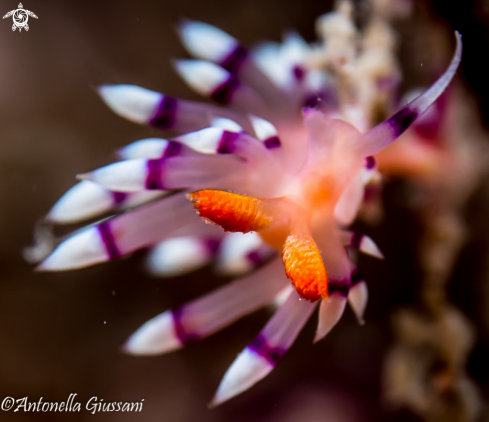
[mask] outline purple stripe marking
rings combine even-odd
[[[167,145],[163,154],[163,157],[167,158],[169,157],[173,157],[179,155],[181,152],[183,147],[181,143],[173,141],[169,141]]]
[[[230,154],[234,153],[236,146],[236,140],[240,137],[240,133],[225,131],[224,130],[222,135],[217,148],[217,152],[221,154]]]
[[[145,188],[149,190],[163,190],[164,188],[162,181],[163,171],[163,167],[164,157],[159,159],[152,159],[147,161],[147,174],[145,184]]]
[[[302,82],[305,76],[305,70],[302,66],[296,65],[292,68],[292,72],[294,77],[297,82]]]
[[[256,267],[257,267],[261,265],[276,255],[274,251],[268,248],[264,250],[264,248],[258,248],[253,251],[249,252],[246,256],[247,259]]]
[[[353,233],[352,235],[351,242],[351,246],[357,249],[359,249],[361,241],[364,236],[365,235],[363,235],[359,233]]]
[[[313,94],[309,96],[304,100],[303,107],[308,108],[320,108],[322,104],[322,99],[320,94]]]
[[[412,110],[407,106],[402,109],[389,118],[385,123],[391,126],[395,137],[399,136],[414,122],[418,115],[418,111]]]
[[[345,297],[347,297],[349,292],[350,286],[350,281],[349,279],[345,279],[343,280],[329,280],[328,283],[328,291],[330,295],[334,293],[338,293]]]
[[[272,149],[277,148],[281,146],[281,142],[279,138],[277,136],[273,136],[269,138],[268,138],[263,141],[264,144],[267,149]]]
[[[183,326],[182,319],[183,314],[184,306],[181,306],[171,310],[172,318],[173,318],[175,334],[181,343],[184,346],[199,339],[198,335],[193,333],[187,332]]]
[[[177,108],[177,104],[178,100],[172,97],[164,96],[159,103],[153,117],[150,119],[149,124],[155,127],[162,129],[168,129],[174,126]]]
[[[256,266],[260,265],[263,261],[262,254],[261,255],[258,249],[250,252],[246,255],[246,259],[251,262],[254,266]]]
[[[227,57],[220,63],[220,66],[229,71],[230,73],[235,74],[237,73],[248,56],[248,52],[242,45],[237,45],[234,50],[229,53]]]
[[[376,164],[376,161],[374,157],[372,156],[368,156],[365,158],[366,162],[366,168],[370,170],[374,168]]]
[[[207,238],[203,240],[203,241],[206,247],[212,255],[216,254],[219,248],[220,244],[220,239],[214,238]]]
[[[364,280],[357,268],[355,268],[352,270],[351,279],[351,286],[353,286],[363,281],[365,281]]]
[[[114,204],[117,205],[121,204],[127,197],[129,195],[125,192],[121,192],[111,191],[112,195]]]
[[[233,95],[239,85],[239,80],[230,74],[230,77],[220,85],[211,93],[210,98],[219,103],[223,105],[226,105],[230,103]]]
[[[98,225],[97,228],[99,232],[101,238],[103,242],[108,256],[110,260],[114,260],[122,256],[116,244],[114,236],[111,229],[109,221],[105,221]]]
[[[267,344],[265,337],[260,333],[247,347],[268,361],[272,366],[276,365],[286,352],[286,349],[278,347],[272,347]]]

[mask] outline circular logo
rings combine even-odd
[[[17,27],[23,27],[27,23],[28,17],[28,16],[25,10],[21,9],[17,9],[14,13],[13,15],[13,19],[14,23]]]

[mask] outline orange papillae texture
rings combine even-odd
[[[329,297],[328,290],[326,270],[320,253],[314,241],[310,238],[300,238],[293,235],[289,235],[284,243],[282,251],[282,257],[284,264],[287,277],[291,280],[298,293],[303,299],[314,302],[321,298],[326,299]]]
[[[264,229],[270,225],[272,218],[266,215],[262,201],[253,197],[219,190],[201,190],[187,194],[189,199],[194,203],[194,208],[198,210],[200,216],[209,220],[222,227],[225,231],[246,233],[252,231],[259,231]]]

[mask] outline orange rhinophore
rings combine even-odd
[[[268,227],[273,219],[265,212],[263,201],[250,196],[218,190],[209,189],[192,192],[188,194],[188,198],[194,203],[194,208],[198,210],[200,216],[209,220],[222,227],[225,231],[246,233],[252,231],[259,231]]]
[[[320,253],[315,243],[312,238],[303,237],[299,237],[295,235],[289,235],[284,243],[282,251],[282,257],[287,277],[291,280],[298,293],[303,299],[314,302],[321,298],[326,299],[329,297],[326,270]]]

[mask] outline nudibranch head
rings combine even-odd
[[[185,22],[179,29],[186,48],[198,59],[175,62],[176,70],[193,89],[227,107],[223,107],[177,99],[131,85],[104,86],[98,91],[105,102],[118,114],[130,120],[176,133],[171,139],[151,138],[140,140],[118,151],[122,161],[79,176],[83,180],[63,196],[46,217],[54,223],[73,223],[114,210],[118,214],[68,236],[37,269],[51,271],[79,268],[126,255],[151,245],[150,268],[161,275],[173,275],[185,267],[188,271],[216,260],[222,272],[243,277],[199,299],[159,315],[140,328],[124,347],[131,354],[157,354],[172,351],[218,330],[244,315],[274,301],[282,304],[256,339],[241,353],[225,375],[212,404],[218,404],[242,392],[267,375],[292,343],[320,300],[319,319],[315,341],[323,337],[338,321],[348,300],[361,322],[367,299],[366,285],[345,251],[350,246],[377,257],[383,257],[371,239],[345,230],[355,217],[364,195],[364,187],[375,172],[375,162],[371,157],[395,140],[433,103],[451,81],[461,57],[461,42],[458,33],[456,53],[446,73],[428,90],[385,121],[367,131],[370,112],[364,104],[378,85],[377,75],[397,77],[397,69],[375,71],[375,66],[359,66],[362,57],[356,57],[358,35],[345,2],[339,10],[321,21],[320,29],[325,39],[320,49],[310,46],[296,34],[289,34],[282,45],[268,44],[251,53],[229,35],[212,26],[197,22]],[[368,42],[365,48],[393,48],[389,42],[380,47]],[[202,224],[189,199],[202,218],[215,224]],[[359,102],[353,100],[350,91],[357,91]]]

